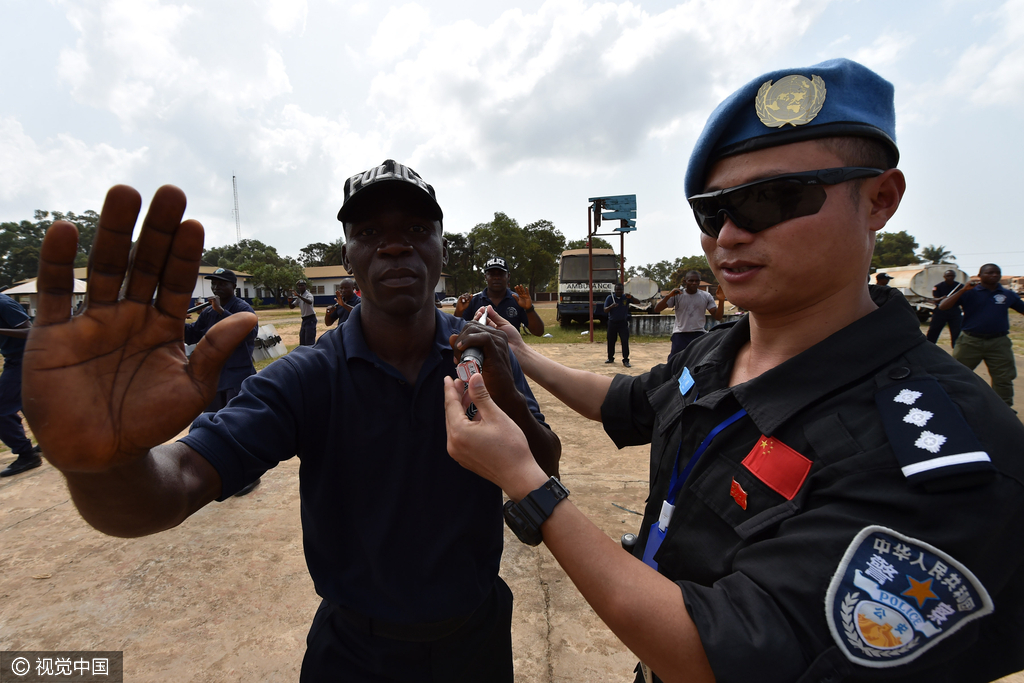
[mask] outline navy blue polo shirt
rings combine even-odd
[[[958,302],[964,313],[962,330],[967,333],[986,334],[1006,334],[1009,330],[1008,308],[1024,314],[1024,303],[1017,294],[1000,286],[991,291],[980,284],[960,295]]]
[[[224,366],[219,377],[218,391],[239,387],[245,378],[255,373],[252,355],[258,332],[258,325],[252,330],[236,348],[229,357]],[[225,313],[217,313],[211,305],[201,311],[195,323],[185,323],[184,340],[186,344],[197,344],[215,324],[232,314],[240,312],[255,312],[247,302],[235,296],[222,305]]]
[[[506,293],[498,306],[494,306],[494,310],[518,330],[522,325],[528,329],[527,312],[519,305],[518,300],[511,289],[506,288]],[[468,307],[462,314],[462,318],[467,321],[472,321],[477,310],[493,303],[487,294],[487,289],[473,296]]]
[[[617,322],[626,320],[630,314],[628,302],[624,295],[618,296],[612,294],[607,296],[604,304],[604,308],[607,313],[609,321]],[[609,306],[615,303],[620,304],[609,310]]]
[[[354,307],[359,305],[361,301],[360,297],[353,294],[351,299],[346,299],[345,303],[353,307],[353,311],[347,310],[341,306],[338,306],[335,311],[336,322],[340,325],[346,322],[354,310]]]
[[[0,323],[4,328],[11,329],[16,328],[30,318],[22,306],[9,296],[4,294],[0,294]],[[0,350],[6,362],[13,363],[21,362],[26,340],[17,338],[0,335]]]
[[[222,501],[283,460],[298,454],[304,553],[317,593],[329,601],[373,618],[406,623],[434,622],[471,612],[486,598],[498,573],[503,544],[502,494],[498,487],[461,466],[447,454],[442,378],[456,376],[449,336],[461,330],[465,322],[435,309],[436,332],[433,346],[414,385],[367,347],[362,330],[360,307],[356,307],[345,324],[327,331],[315,346],[299,347],[244,382],[241,393],[217,414],[202,414],[182,441],[205,457],[222,476]],[[543,424],[543,416],[517,362],[512,359],[515,382],[536,418]]]

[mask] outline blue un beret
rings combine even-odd
[[[847,59],[834,59],[809,67],[773,71],[754,79],[725,99],[711,115],[691,154],[686,174],[685,191],[687,198],[703,192],[707,170],[716,161],[724,157],[770,147],[824,137],[855,136],[874,138],[888,145],[898,161],[899,152],[895,142],[894,88],[892,84],[862,65]]]

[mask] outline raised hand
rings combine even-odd
[[[456,317],[461,317],[470,304],[472,297],[469,293],[463,293],[458,297],[453,315]]]
[[[170,185],[159,188],[154,196],[129,264],[133,228],[141,206],[141,196],[129,186],[114,186],[106,196],[89,262],[87,303],[80,316],[69,316],[77,232],[72,224],[58,220],[48,230],[41,249],[38,316],[26,346],[23,364],[23,410],[50,463],[67,472],[101,472],[136,460],[182,431],[213,397],[222,364],[254,326],[256,317],[248,313],[233,314],[212,328],[187,360],[183,344],[184,318],[196,281],[204,231],[197,221],[180,222],[187,203],[183,191]],[[124,282],[124,298],[118,297]]]
[[[513,289],[517,295],[519,306],[524,309],[530,309],[533,305],[532,299],[527,288],[522,285],[518,285]]]

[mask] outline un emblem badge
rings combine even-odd
[[[800,75],[789,75],[773,83],[769,80],[761,86],[755,98],[755,110],[761,122],[768,127],[780,128],[788,123],[794,126],[807,124],[817,116],[825,102],[826,90],[824,80],[814,74],[810,79]]]

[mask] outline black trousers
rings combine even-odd
[[[307,649],[301,666],[300,683],[341,682],[352,683],[513,683],[511,633],[512,593],[500,576],[488,597],[459,629],[450,635],[427,642],[414,642],[391,639],[369,633],[342,610],[325,601],[320,605],[307,637]]]
[[[607,325],[607,333],[608,359],[613,361],[615,353],[616,337],[621,339],[623,361],[629,359],[629,327],[628,320],[618,321],[614,321],[609,319]]]
[[[312,315],[301,318],[301,323],[299,336],[300,338],[300,345],[314,345],[316,338],[317,316]]]
[[[674,333],[671,337],[671,346],[669,358],[685,349],[689,344],[702,336],[706,332],[702,331],[686,332]]]
[[[928,342],[937,343],[943,329],[948,323],[951,339],[951,346],[955,347],[956,343],[961,331],[962,323],[962,316],[961,311],[957,308],[945,311],[937,310],[933,312],[927,334]]]
[[[0,440],[17,456],[27,455],[31,453],[33,448],[31,441],[26,436],[21,417],[18,412],[22,408],[21,395],[21,362],[18,358],[16,361],[6,361],[0,379]]]

